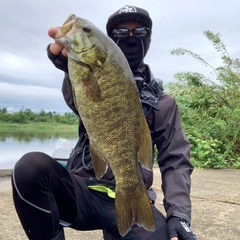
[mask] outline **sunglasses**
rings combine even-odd
[[[133,36],[139,39],[145,38],[149,33],[150,35],[150,29],[146,27],[138,27],[136,28],[131,29],[125,28],[119,28],[115,29],[112,31],[112,35],[120,39],[124,39],[128,38],[131,32],[132,32]]]

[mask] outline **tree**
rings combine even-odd
[[[6,114],[7,112],[7,108],[0,108],[0,113]]]

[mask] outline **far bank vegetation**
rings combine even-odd
[[[2,107],[4,108],[0,108],[0,124],[3,123],[17,123],[21,124],[34,123],[59,123],[63,124],[74,125],[78,124],[79,119],[75,114],[71,112],[67,112],[63,114],[59,114],[55,112],[42,110],[39,112],[35,112],[28,108],[24,109],[24,108],[19,111],[12,113],[8,113],[7,108]]]

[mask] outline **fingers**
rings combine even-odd
[[[66,57],[68,56],[67,52],[67,48],[65,46],[62,50],[62,55]]]
[[[67,56],[67,50],[64,46],[57,43],[53,43],[51,44],[49,49],[51,53],[55,55],[59,55],[61,52],[66,58]],[[59,29],[60,28],[54,27],[56,28],[50,28],[48,31],[48,35],[52,38],[54,38]]]
[[[178,240],[178,238],[176,237],[174,237],[169,240]]]
[[[61,45],[57,43],[53,43],[50,45],[50,49],[49,49],[51,53],[55,55],[59,55],[61,52],[66,58],[67,56],[67,52],[63,45]]]
[[[51,28],[48,30],[48,34],[51,38],[55,38],[54,37],[58,31],[60,29],[56,27],[55,28]]]

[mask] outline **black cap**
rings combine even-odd
[[[141,8],[129,5],[125,5],[125,6],[114,13],[108,18],[108,21],[106,27],[108,35],[109,34],[111,34],[113,30],[118,24],[129,21],[133,21],[138,22],[151,29],[152,27],[152,21],[147,11]]]

